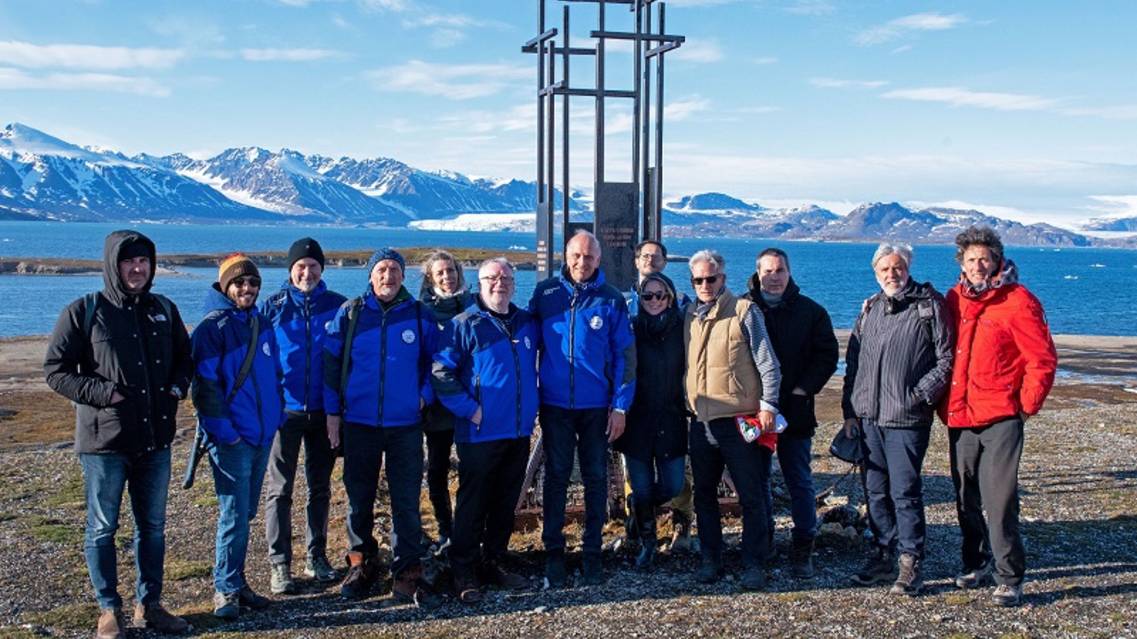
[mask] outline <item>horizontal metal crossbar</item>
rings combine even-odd
[[[650,58],[658,56],[680,47],[681,43],[677,42],[672,42],[650,49],[644,54],[646,58]]]
[[[594,48],[570,47],[567,52],[571,55],[578,55],[593,56],[597,54]],[[522,53],[538,53],[538,49],[536,45],[532,45],[534,46],[522,47]],[[552,52],[556,55],[560,55],[565,53],[565,49],[562,47],[553,47]]]
[[[633,32],[609,31],[597,31],[595,30],[590,32],[592,38],[602,38],[621,40],[634,40],[637,35]],[[685,42],[685,36],[661,34],[644,33],[639,36],[641,40],[647,41],[670,42],[680,43]]]
[[[636,97],[635,91],[629,90],[615,90],[607,89],[601,92],[594,89],[572,88],[565,88],[563,81],[559,81],[538,91],[538,96],[543,97],[549,95],[566,95],[576,97],[596,97],[601,94],[606,98],[632,98]]]
[[[524,44],[522,48],[536,47],[537,44],[548,40],[558,35],[558,30],[555,28],[550,28],[541,34],[531,39]]]

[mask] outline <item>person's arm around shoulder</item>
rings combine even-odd
[[[1041,408],[1053,385],[1057,366],[1057,357],[1055,348],[1041,303],[1025,289],[1021,289],[1022,302],[1011,317],[1011,332],[1023,363],[1023,376],[1019,397],[1023,419],[1036,414]]]
[[[44,368],[47,384],[55,392],[78,404],[83,404],[101,408],[112,405],[123,399],[114,382],[97,375],[79,371],[80,365],[90,342],[90,336],[84,334],[81,325],[82,303],[73,303],[64,309],[58,318],[45,353]]]

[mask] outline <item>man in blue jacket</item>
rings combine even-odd
[[[601,247],[594,234],[581,230],[565,244],[565,264],[560,274],[539,283],[529,304],[529,311],[534,314],[541,327],[540,384],[542,438],[546,459],[543,499],[543,541],[546,551],[546,578],[550,587],[564,587],[567,577],[564,554],[564,533],[566,494],[576,448],[585,489],[585,526],[583,538],[583,585],[599,584],[603,577],[600,559],[603,524],[606,518],[608,444],[623,434],[626,413],[635,391],[635,343],[624,298],[616,288],[605,283],[600,265]]]
[[[255,516],[270,449],[275,433],[284,419],[283,402],[278,381],[282,376],[275,335],[255,306],[262,282],[256,265],[245,255],[235,254],[221,261],[218,280],[209,291],[206,316],[196,327],[191,337],[195,373],[191,393],[201,428],[205,430],[219,507],[214,574],[214,616],[225,619],[237,619],[243,606],[259,610],[268,606],[270,601],[251,590],[244,575],[250,523]]]
[[[327,435],[323,403],[323,345],[326,325],[346,300],[343,295],[329,290],[321,278],[326,258],[318,241],[306,237],[293,242],[288,255],[289,279],[280,290],[261,303],[260,311],[274,330],[280,350],[279,356],[284,374],[283,383],[286,420],[274,439],[269,461],[266,503],[266,531],[271,569],[271,591],[275,594],[291,594],[296,592],[291,572],[292,548],[291,505],[301,443],[305,449],[305,474],[307,481],[306,576],[321,582],[334,581],[338,575],[327,559],[326,549],[330,494],[330,479],[336,458]]]
[[[342,597],[356,599],[368,596],[379,577],[378,544],[373,535],[374,509],[380,468],[384,458],[391,503],[394,591],[395,598],[430,609],[440,602],[423,576],[421,561],[424,551],[419,500],[423,475],[423,443],[422,408],[435,399],[430,384],[430,363],[437,347],[439,332],[433,313],[403,287],[405,260],[398,252],[386,247],[373,253],[366,267],[370,284],[362,295],[344,304],[329,325],[324,345],[324,399],[328,435],[334,448],[342,436],[344,452],[344,482],[348,500],[349,569],[340,589]]]
[[[433,385],[440,400],[455,416],[455,437],[459,460],[459,483],[450,556],[457,596],[463,603],[481,602],[480,581],[514,589],[526,586],[526,579],[506,571],[499,562],[506,552],[514,524],[514,513],[524,479],[538,403],[536,358],[538,345],[538,329],[530,314],[511,303],[515,288],[514,269],[504,257],[484,261],[479,270],[479,293],[473,305],[452,320],[452,331],[446,334],[444,347],[434,356]]]

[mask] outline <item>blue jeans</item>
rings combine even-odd
[[[756,442],[747,443],[739,433],[733,418],[721,418],[706,423],[695,421],[691,425],[689,451],[694,479],[694,499],[701,550],[704,560],[721,564],[723,545],[721,519],[717,491],[725,468],[729,472],[737,492],[742,512],[743,527],[741,545],[744,568],[757,568],[764,564],[768,551],[768,536],[769,532],[765,498],[769,484],[770,450]],[[708,430],[718,444],[712,445],[707,437]]]
[[[686,457],[681,455],[667,460],[656,458],[652,464],[628,456],[624,458],[633,499],[637,501],[643,500],[653,508],[666,503],[679,494],[685,484],[685,473]]]
[[[869,523],[877,545],[883,549],[911,555],[923,560],[926,531],[926,524],[921,480],[922,465],[929,441],[930,428],[895,428],[883,427],[870,420],[862,420],[863,439],[862,444],[865,460],[863,477],[868,501]]]
[[[393,556],[391,570],[396,575],[419,564],[424,553],[420,503],[423,479],[423,433],[421,425],[402,427],[374,427],[345,422],[343,429],[344,453],[344,482],[348,500],[348,539],[350,550],[360,552],[367,557],[374,557],[378,552],[378,543],[374,536],[374,514],[380,470],[384,460],[390,500]]]
[[[584,553],[601,553],[602,530],[607,514],[607,461],[608,443],[606,434],[608,414],[607,408],[582,409],[565,409],[545,404],[540,409],[543,448],[546,456],[545,475],[543,487],[543,523],[542,540],[546,551],[563,551],[565,546],[564,527],[568,485],[573,467],[573,453],[575,448],[579,458],[585,498],[585,522],[582,542]]]
[[[255,516],[271,447],[254,447],[242,441],[229,445],[210,442],[208,447],[219,508],[215,548],[214,587],[217,592],[226,593],[236,592],[246,585],[244,573],[251,522]]]
[[[806,543],[812,541],[816,534],[817,525],[815,495],[811,467],[811,438],[789,438],[781,435],[778,439],[776,452],[781,470],[791,501],[791,516],[794,524],[792,536],[795,543]],[[765,498],[770,531],[774,531],[772,495],[768,483]],[[770,476],[770,468],[766,474]]]
[[[128,491],[135,523],[134,550],[137,577],[136,586],[136,601],[145,604],[158,603],[162,594],[165,545],[164,527],[171,466],[170,448],[136,454],[112,453],[79,455],[84,478],[87,516],[84,546],[85,561],[100,609],[122,607],[122,600],[117,589],[117,569],[115,540],[124,488]]]

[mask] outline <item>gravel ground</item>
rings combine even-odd
[[[823,535],[817,558],[818,577],[810,582],[795,581],[775,562],[767,592],[745,593],[738,588],[735,573],[716,586],[699,586],[693,579],[694,557],[663,555],[656,571],[645,575],[631,570],[631,550],[611,552],[606,558],[607,582],[599,587],[544,591],[537,588],[542,559],[534,532],[514,536],[516,569],[531,576],[532,590],[517,593],[491,592],[484,604],[472,608],[451,601],[431,614],[393,603],[387,595],[349,604],[336,597],[336,588],[304,583],[304,592],[233,623],[219,624],[208,615],[215,504],[208,470],[190,492],[172,487],[169,511],[166,604],[190,618],[198,635],[276,637],[598,637],[617,631],[623,636],[746,636],[755,635],[839,637],[956,636],[1137,636],[1134,606],[1137,601],[1137,415],[1134,403],[1094,403],[1093,407],[1050,409],[1029,422],[1022,476],[1023,524],[1029,567],[1025,606],[1007,611],[988,605],[989,589],[961,593],[950,584],[957,567],[959,541],[947,465],[945,430],[937,425],[925,467],[928,522],[927,594],[916,598],[889,596],[884,588],[851,588],[846,577],[859,565],[864,550],[859,539]],[[0,637],[89,636],[96,613],[81,556],[83,510],[81,477],[76,459],[66,446],[38,447],[0,453],[0,625]],[[248,575],[255,589],[268,591],[268,570],[261,518],[256,519]],[[131,522],[124,508],[120,545],[120,582],[128,598],[134,573],[130,555]],[[818,488],[828,486],[846,470],[826,456],[815,457]],[[344,548],[342,490],[334,494],[331,549]],[[845,480],[831,499],[860,504],[860,489],[855,480]],[[783,555],[789,542],[789,516],[783,503],[778,516],[777,549]],[[174,478],[179,481],[188,442],[183,435],[174,446]],[[815,441],[828,442],[838,425],[829,421]],[[737,545],[738,521],[731,521],[727,541]],[[617,539],[622,527],[610,523],[607,537]],[[737,555],[728,555],[726,563],[737,571]]]

